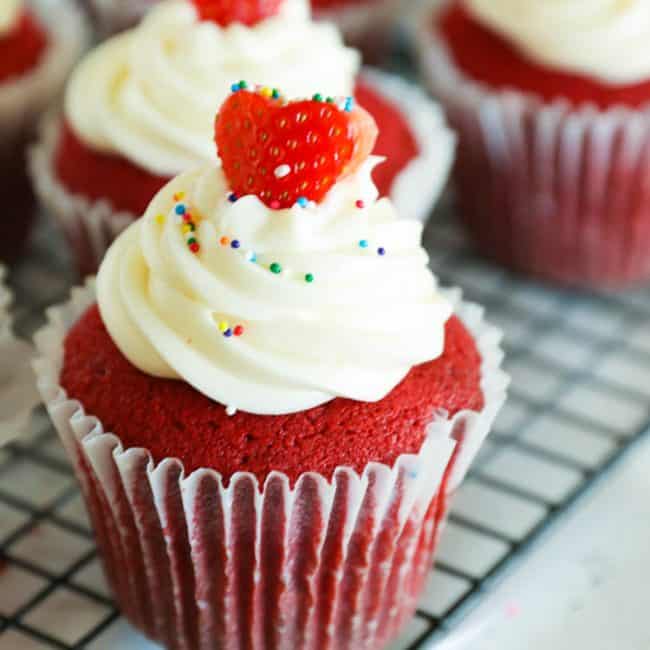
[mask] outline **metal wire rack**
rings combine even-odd
[[[469,299],[485,304],[490,320],[503,327],[508,358],[506,365],[513,378],[511,397],[473,469],[457,497],[438,558],[416,616],[392,650],[417,649],[451,631],[513,562],[524,553],[543,531],[622,455],[625,449],[650,428],[650,289],[620,295],[564,293],[518,279],[475,258],[444,207],[424,235],[434,268],[444,284],[460,285]],[[39,412],[30,435],[0,452],[0,650],[39,650],[44,648],[106,650],[133,650],[153,647],[131,630],[115,608],[105,584],[82,503],[70,468],[44,413]],[[44,308],[65,298],[74,279],[56,234],[43,223],[36,236],[28,261],[14,271],[10,279],[17,296],[17,328],[22,335],[30,335],[42,321]]]

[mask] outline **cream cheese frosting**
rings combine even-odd
[[[182,379],[226,408],[268,415],[292,413],[320,405],[338,397],[370,402],[384,398],[414,366],[437,358],[444,349],[444,328],[453,308],[440,294],[421,242],[422,224],[399,218],[390,200],[379,198],[370,174],[379,159],[371,157],[357,173],[339,182],[319,205],[271,211],[255,196],[245,196],[233,203],[229,198],[227,182],[219,165],[204,166],[177,177],[155,197],[144,217],[122,234],[109,250],[98,276],[98,303],[109,333],[123,354],[141,371],[160,378]]]
[[[223,28],[211,22],[200,21],[192,3],[185,0],[167,0],[151,10],[140,26],[105,43],[89,55],[76,70],[66,93],[65,112],[77,135],[89,146],[105,152],[119,154],[152,173],[163,176],[172,176],[216,158],[212,135],[215,111],[225,98],[232,84],[242,79],[255,83],[277,85],[287,97],[309,96],[324,89],[332,95],[351,95],[360,63],[358,53],[344,46],[335,26],[311,22],[307,0],[286,0],[279,14],[252,27],[236,24]]]
[[[533,60],[565,72],[582,74],[613,85],[632,84],[650,79],[650,2],[646,0],[464,0],[467,7],[476,18],[508,39]]]
[[[0,0],[0,36],[11,31],[23,11],[23,5],[22,0]]]

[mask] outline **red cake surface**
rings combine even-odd
[[[170,179],[152,174],[120,156],[97,151],[90,148],[77,137],[69,123],[64,121],[58,147],[55,153],[54,164],[57,178],[71,193],[81,195],[92,200],[109,199],[114,209],[129,212],[139,216],[143,214],[151,200]]]
[[[13,29],[7,34],[0,36],[0,84],[24,75],[37,66],[41,59],[48,45],[48,38],[46,30],[41,26],[37,18],[30,12],[24,12]]]
[[[437,360],[414,368],[401,384],[379,403],[365,403],[339,398],[308,411],[282,416],[262,416],[240,412],[229,418],[225,408],[206,397],[182,381],[158,379],[140,372],[118,350],[105,328],[97,306],[92,306],[80,319],[67,335],[61,382],[70,397],[81,401],[87,413],[98,417],[107,431],[115,432],[127,448],[140,447],[148,449],[156,462],[171,457],[182,459],[187,473],[202,467],[216,469],[227,481],[237,471],[251,471],[262,482],[272,470],[284,471],[293,482],[305,471],[316,471],[330,478],[337,466],[350,466],[360,473],[371,460],[392,465],[401,453],[418,453],[425,438],[425,429],[437,410],[444,409],[452,415],[464,409],[481,410],[485,404],[481,388],[481,357],[470,334],[455,316],[447,323],[445,353]]]
[[[61,138],[55,154],[54,166],[57,177],[70,193],[85,196],[92,200],[109,199],[117,210],[142,215],[153,197],[171,179],[151,174],[120,156],[95,151],[84,144],[76,135],[69,124],[64,123]],[[419,147],[406,119],[398,107],[367,85],[359,84],[356,94],[358,100],[375,118],[379,127],[379,135],[375,151],[377,155],[387,156],[387,161],[376,168],[374,176],[381,195],[388,195],[395,177],[419,154]]]
[[[638,84],[623,86],[613,86],[601,83],[588,77],[558,71],[531,61],[517,48],[498,34],[476,21],[464,8],[458,0],[440,17],[436,17],[436,25],[441,32],[457,65],[471,78],[496,89],[513,89],[536,94],[548,102],[561,97],[576,105],[591,102],[604,109],[618,104],[637,108],[650,102],[650,81]]]

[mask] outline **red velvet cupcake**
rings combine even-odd
[[[50,123],[33,158],[33,175],[44,204],[63,226],[83,273],[95,272],[111,240],[145,210],[150,200],[172,177],[190,167],[213,160],[216,153],[204,144],[209,141],[212,108],[221,101],[234,73],[255,82],[279,78],[288,96],[311,96],[318,92],[316,78],[338,95],[351,95],[359,68],[359,54],[345,47],[334,27],[311,22],[306,0],[291,0],[268,4],[269,11],[242,25],[240,13],[222,15],[226,4],[217,0],[205,2],[161,2],[138,28],[110,40],[90,55],[78,68],[68,89],[64,116]],[[358,99],[367,105],[383,128],[376,151],[390,159],[376,170],[376,179],[382,193],[392,197],[406,217],[426,218],[446,179],[453,154],[453,139],[438,108],[418,90],[390,76],[368,70],[357,86]],[[191,102],[179,97],[180,90]]]
[[[39,2],[25,4],[17,0],[4,2],[0,10],[0,172],[2,179],[1,195],[5,213],[0,222],[0,260],[13,261],[19,257],[29,234],[34,217],[35,201],[27,175],[26,148],[34,133],[35,122],[46,107],[55,99],[74,60],[80,51],[83,40],[83,31],[79,16],[70,2],[63,2],[57,21],[48,19],[47,12]]]
[[[420,244],[422,224],[398,217],[390,201],[380,199],[371,179],[376,128],[370,115],[350,101],[305,100],[288,103],[265,92],[237,88],[220,109],[215,129],[222,165],[210,164],[178,176],[157,194],[142,218],[117,238],[102,264],[97,283],[76,291],[71,302],[54,311],[46,328],[37,337],[41,358],[36,365],[42,397],[77,469],[111,586],[125,615],[148,636],[171,648],[251,647],[381,649],[412,615],[448,509],[448,495],[458,487],[505,398],[506,378],[500,370],[499,334],[483,321],[481,310],[438,288]]]
[[[455,179],[462,218],[481,251],[498,262],[519,271],[560,284],[594,288],[616,288],[647,281],[650,277],[650,194],[646,191],[650,148],[650,66],[643,52],[650,40],[650,7],[645,3],[600,3],[596,8],[570,0],[550,5],[542,0],[512,5],[508,0],[456,0],[428,10],[421,21],[420,50],[423,71],[434,93],[441,99],[461,139]]]

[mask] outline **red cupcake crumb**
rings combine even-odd
[[[650,81],[632,85],[616,86],[604,84],[585,76],[561,72],[529,60],[519,49],[495,32],[484,26],[472,17],[460,2],[456,2],[440,17],[436,17],[436,27],[441,31],[455,62],[470,78],[484,83],[492,88],[503,90],[509,88],[538,95],[548,102],[561,97],[576,105],[592,103],[603,109],[616,105],[623,105],[636,108],[650,102]]]
[[[181,381],[157,379],[140,372],[119,352],[103,324],[97,306],[92,306],[67,335],[61,382],[70,397],[82,402],[87,413],[98,417],[108,431],[116,432],[127,448],[142,447],[149,449],[156,463],[168,457],[181,458],[188,472],[204,467],[215,469],[227,480],[237,471],[251,471],[262,482],[272,470],[284,471],[294,482],[304,471],[316,471],[330,478],[338,465],[350,466],[360,473],[371,460],[393,465],[399,454],[418,452],[425,437],[425,429],[436,410],[444,409],[453,415],[463,409],[482,410],[484,402],[481,386],[481,357],[470,334],[455,316],[447,323],[445,353],[437,360],[414,368],[403,382],[379,403],[364,403],[340,398],[304,412],[281,416],[261,416],[240,412],[229,418],[224,408]]]
[[[35,16],[30,12],[24,12],[10,32],[0,37],[0,83],[7,82],[24,75],[37,66],[45,53],[48,43],[48,36],[46,31]]]
[[[64,122],[60,140],[55,153],[54,165],[57,178],[70,193],[84,196],[92,200],[108,199],[116,210],[130,212],[138,216],[143,214],[151,200],[170,179],[152,174],[119,155],[102,153],[87,146],[77,136],[69,123]],[[357,101],[374,116],[380,128],[376,147],[374,151],[376,155],[387,156],[387,160],[376,168],[373,175],[381,196],[389,196],[395,177],[420,153],[418,144],[407,121],[398,106],[367,85],[360,83],[356,91]]]
[[[70,193],[80,195],[93,200],[108,199],[115,210],[129,212],[141,217],[151,200],[172,178],[152,174],[121,156],[97,151],[84,144],[75,133],[69,123],[64,121],[59,142],[55,154],[54,165],[57,177]]]

